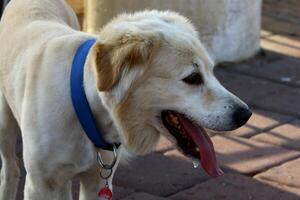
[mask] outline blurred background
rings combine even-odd
[[[89,0],[84,1],[78,0],[67,0],[76,11],[82,25],[83,30],[88,32],[95,33],[112,18],[120,13],[137,11],[147,9],[170,10],[176,11],[188,17],[198,29],[202,40],[209,52],[216,62],[242,60],[251,57],[259,48],[261,5],[261,0],[247,0],[163,0]]]
[[[235,131],[219,134],[211,133],[213,141],[221,167],[226,173],[223,177],[212,179],[205,175],[202,169],[194,169],[192,163],[178,152],[166,139],[162,138],[155,151],[151,155],[135,158],[129,166],[119,166],[114,179],[116,199],[129,200],[261,200],[300,200],[300,194],[300,24],[300,0],[145,0],[66,0],[76,12],[83,30],[92,33],[96,33],[113,17],[122,12],[129,12],[147,9],[172,10],[177,11],[191,19],[192,23],[196,25],[200,37],[211,56],[216,62],[215,74],[227,88],[250,105],[254,113],[247,125]],[[24,182],[25,172],[23,168],[18,199],[22,199],[22,189]],[[78,196],[78,182],[74,179],[74,197]],[[22,157],[20,139],[18,147],[18,155]],[[2,0],[2,6],[7,2]]]

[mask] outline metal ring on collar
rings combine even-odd
[[[101,178],[106,180],[111,177],[113,170],[114,169],[107,169],[109,170],[105,169],[100,171],[100,176]],[[107,175],[103,175],[103,171],[107,171],[106,172],[108,171],[108,174]]]
[[[105,164],[103,160],[100,152],[98,150],[97,154],[97,158],[98,162],[101,166],[104,169],[108,170],[112,169],[115,165],[117,160],[117,148],[115,144],[113,146],[113,152],[114,158],[111,164]]]

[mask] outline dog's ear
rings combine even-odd
[[[117,39],[115,39],[110,42],[106,41],[102,42],[97,42],[93,50],[94,69],[96,77],[97,87],[99,91],[108,91],[117,83],[121,76],[122,71],[126,68],[130,69],[135,66],[139,66],[146,65],[152,58],[154,53],[159,46],[159,41],[157,35],[152,33],[134,34],[127,33],[121,36]]]

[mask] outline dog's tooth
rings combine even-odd
[[[193,159],[192,160],[193,166],[195,169],[199,167],[200,163],[199,160]]]
[[[170,117],[173,124],[178,124],[179,123],[178,118],[178,117],[171,114]]]

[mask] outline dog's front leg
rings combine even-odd
[[[96,166],[92,168],[85,172],[80,174],[79,179],[80,177],[80,195],[79,200],[96,200],[97,198],[97,194],[100,187],[105,185],[105,181],[100,179],[100,170],[99,166]]]
[[[71,185],[71,181],[66,182],[64,185],[58,186],[51,185],[51,180],[49,180],[41,179],[40,177],[32,176],[30,174],[26,176],[25,190],[24,199],[27,200],[42,200],[40,199],[47,200],[72,200]]]
[[[17,122],[14,117],[11,110],[8,105],[4,97],[0,91],[0,151],[0,159],[2,162],[2,167],[0,171],[0,200],[11,200],[15,199],[16,194],[18,186],[20,172],[19,168],[17,164],[17,159],[15,147],[17,138],[20,131]]]
[[[25,136],[23,141],[24,151],[24,162],[25,168],[27,172],[25,185],[24,196],[24,200],[73,200],[72,196],[71,185],[72,187],[71,178],[76,174],[74,168],[74,164],[67,164],[58,162],[53,159],[48,159],[50,155],[47,150],[46,154],[42,153],[43,148],[35,149],[39,151],[32,151],[31,152],[32,148],[27,148],[34,146],[32,142],[36,140],[28,140]]]

